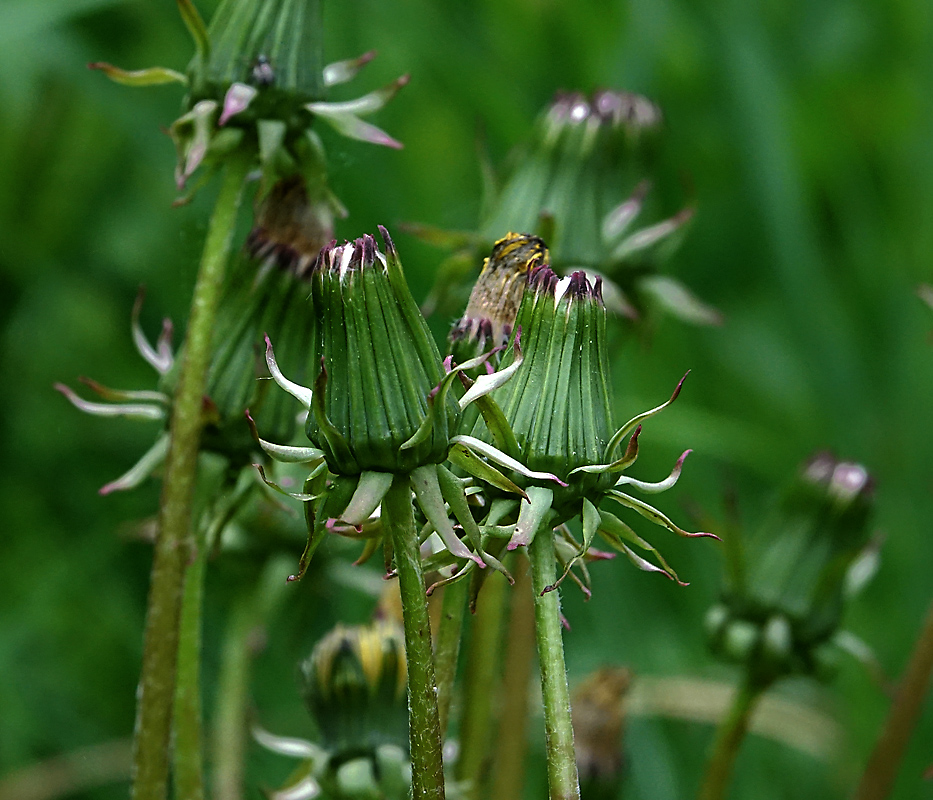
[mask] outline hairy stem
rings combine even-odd
[[[752,713],[762,695],[770,683],[763,681],[758,681],[746,674],[736,692],[730,709],[726,716],[721,720],[703,781],[698,796],[698,800],[721,800],[725,798],[735,763],[742,741],[747,733]]]
[[[558,590],[545,591],[546,587],[553,586],[556,580],[556,564],[553,536],[547,517],[542,523],[528,549],[532,570],[532,584],[535,606],[535,626],[541,678],[544,712],[549,790],[551,800],[579,800],[580,795],[578,774],[575,756],[569,691],[563,649]]]
[[[192,800],[204,800],[203,763],[203,733],[200,679],[202,635],[201,617],[204,582],[208,552],[202,537],[198,544],[195,559],[185,573],[179,635],[174,716],[175,735],[173,745],[174,784],[177,796]]]
[[[465,580],[461,580],[445,587],[437,636],[436,655],[436,667],[438,707],[442,738],[446,733],[449,717],[449,711],[456,675],[467,592],[470,584]]]
[[[900,681],[888,715],[865,770],[855,796],[856,800],[881,800],[888,797],[893,788],[897,774],[913,729],[924,707],[924,699],[929,689],[931,676],[933,672],[933,602],[930,603],[924,624],[908,664]]]
[[[383,500],[382,513],[386,531],[392,538],[396,568],[398,573],[404,622],[408,676],[409,734],[412,775],[413,800],[442,800],[445,796],[441,737],[430,626],[423,574],[413,513],[411,492],[408,475],[397,475]]]
[[[148,604],[142,670],[139,685],[134,744],[133,800],[164,800],[168,794],[169,756],[179,632],[179,624],[184,578],[189,555],[186,545],[190,531],[192,502],[202,420],[202,399],[205,388],[215,316],[225,268],[229,256],[248,163],[243,158],[229,162],[210,223],[194,290],[183,358],[174,400],[170,430],[171,438],[166,462]]]

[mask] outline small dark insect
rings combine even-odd
[[[258,87],[267,87],[273,85],[275,81],[275,73],[271,64],[265,55],[259,54],[253,62],[251,70],[252,82]]]

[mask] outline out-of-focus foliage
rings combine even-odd
[[[677,495],[690,508],[721,518],[723,493],[735,490],[742,519],[754,521],[773,485],[819,447],[865,464],[877,479],[876,525],[887,535],[878,575],[851,607],[845,626],[872,645],[889,672],[899,674],[931,594],[933,494],[933,316],[914,291],[933,276],[933,12],[927,0],[771,2],[477,0],[473,2],[351,0],[327,5],[328,61],[378,48],[372,86],[409,71],[412,83],[380,116],[378,123],[406,145],[398,154],[331,137],[333,189],[350,211],[337,233],[350,238],[407,220],[462,230],[475,226],[481,189],[477,136],[499,162],[557,89],[627,88],[659,102],[668,120],[654,193],[663,213],[674,214],[689,195],[698,213],[670,271],[725,314],[724,327],[699,331],[664,319],[647,343],[616,337],[614,372],[621,419],[662,401],[688,367],[693,371],[678,402],[645,435],[638,477],[661,478],[683,447],[694,447]],[[150,442],[151,430],[126,421],[87,420],[50,387],[88,373],[118,388],[143,385],[150,377],[129,341],[129,314],[139,283],[149,287],[142,323],[154,333],[163,314],[181,320],[187,307],[210,190],[188,207],[173,209],[173,148],[163,130],[179,113],[181,96],[174,86],[129,91],[84,68],[102,59],[128,68],[187,63],[191,46],[174,4],[109,0],[7,0],[0,5],[0,380],[3,391],[0,493],[0,776],[43,758],[131,734],[150,552],[127,523],[153,514],[157,495],[154,483],[126,496],[97,497],[96,488],[130,465]],[[638,674],[732,678],[704,650],[701,620],[721,581],[718,549],[670,541],[664,553],[690,587],[602,564],[592,567],[593,601],[565,593],[571,683],[602,663],[628,664]],[[291,586],[256,663],[252,690],[266,727],[300,736],[313,734],[293,689],[295,664],[335,621],[363,622],[372,608],[370,572],[345,569],[348,556],[335,541],[302,583]],[[848,735],[837,760],[826,763],[752,736],[738,763],[735,797],[773,797],[792,786],[797,798],[843,797],[867,755],[888,703],[864,669],[845,662],[833,688],[815,700],[837,713]],[[696,790],[710,726],[633,716],[624,734],[630,760],[625,797],[673,800]],[[207,702],[212,703],[218,655],[231,600],[258,568],[247,554],[226,559],[209,575],[205,633]],[[894,795],[905,800],[933,793],[920,777],[933,756],[933,712],[927,707]],[[425,296],[442,253],[401,234],[396,239],[417,301]],[[250,784],[280,785],[282,764],[252,748],[248,768]],[[124,797],[125,786],[113,785],[81,796]],[[545,776],[534,769],[527,796],[541,796]],[[451,319],[434,319],[435,332],[444,337]]]

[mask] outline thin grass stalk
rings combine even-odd
[[[165,800],[168,791],[170,742],[174,701],[180,617],[185,573],[189,558],[187,543],[191,524],[193,492],[202,424],[202,408],[215,318],[226,265],[229,258],[248,162],[240,157],[228,162],[209,227],[194,290],[182,364],[174,400],[159,517],[159,526],[152,569],[134,739],[133,800]]]
[[[507,582],[501,574],[495,573],[488,576],[477,599],[476,612],[472,620],[463,702],[463,712],[460,728],[460,754],[457,765],[457,778],[467,786],[468,796],[475,799],[485,796],[483,788],[492,747],[495,718],[493,711],[495,695],[493,688],[498,684],[501,647],[508,589]]]
[[[461,580],[445,587],[444,591],[436,644],[436,669],[439,719],[442,738],[446,736],[449,719],[450,706],[456,677],[467,594],[469,585],[467,580]]]
[[[245,777],[246,758],[249,742],[249,720],[251,704],[250,686],[253,662],[265,640],[264,630],[290,585],[286,579],[293,566],[291,557],[283,555],[272,559],[267,563],[257,581],[254,591],[241,593],[232,605],[225,631],[218,680],[216,708],[212,736],[213,800],[240,800],[247,795]]]
[[[856,800],[881,800],[889,796],[892,790],[912,732],[924,707],[924,699],[929,690],[931,675],[933,671],[933,602],[930,603],[924,624],[908,664],[900,681],[888,715],[868,762],[855,795]]]
[[[535,609],[535,628],[543,697],[549,792],[550,800],[579,800],[580,794],[578,773],[575,755],[569,690],[563,649],[559,597],[557,590],[545,591],[547,587],[553,586],[557,578],[554,542],[549,520],[544,520],[528,548],[532,571],[532,585]]]
[[[490,796],[502,800],[521,800],[524,788],[527,745],[527,725],[530,708],[529,684],[531,679],[535,651],[534,616],[529,568],[524,559],[516,560],[512,571],[516,581],[510,593],[510,612],[507,630],[504,666],[502,675],[499,726],[491,771]]]
[[[400,589],[405,635],[408,676],[409,731],[413,800],[443,800],[445,796],[442,747],[430,626],[422,567],[412,505],[412,497],[408,475],[396,475],[382,503],[382,516],[387,534],[391,536]]]

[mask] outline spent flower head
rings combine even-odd
[[[497,443],[534,474],[511,476],[526,492],[526,499],[514,500],[504,497],[490,507],[496,521],[487,521],[487,530],[508,538],[508,549],[528,545],[541,530],[553,528],[576,516],[582,519],[583,540],[574,556],[566,560],[564,576],[590,552],[597,532],[641,569],[663,573],[679,581],[662,556],[619,517],[599,508],[603,500],[609,498],[681,536],[711,536],[705,533],[688,533],[650,505],[622,490],[629,486],[642,493],[659,493],[675,485],[688,452],[683,453],[669,476],[658,483],[641,482],[622,473],[636,461],[641,424],[671,404],[679,393],[683,380],[666,403],[637,416],[617,430],[612,425],[606,315],[598,278],[593,285],[582,270],[560,279],[548,266],[530,269],[516,321],[512,344],[502,359],[502,369],[511,369],[519,352],[524,357],[512,380],[496,391],[488,404],[496,406],[497,414],[488,413],[476,423],[472,438]],[[631,547],[647,551],[656,560],[655,564],[638,555]],[[557,481],[539,479],[540,474],[556,476]],[[628,442],[623,453],[617,453],[627,436]]]
[[[283,177],[299,172],[313,186],[324,172],[324,149],[312,126],[318,117],[347,137],[398,148],[400,144],[382,131],[360,118],[381,109],[409,79],[405,75],[383,88],[347,102],[331,102],[326,99],[329,88],[350,81],[375,55],[370,52],[356,58],[323,66],[322,0],[222,0],[207,27],[191,0],[177,0],[181,15],[193,38],[196,50],[186,74],[160,67],[130,72],[105,63],[90,64],[118,82],[134,86],[178,82],[188,87],[184,113],[169,128],[177,151],[176,180],[180,189],[202,164],[217,164],[236,152],[246,154],[261,166],[267,189]]]
[[[450,234],[424,229],[429,238],[457,247],[458,252],[442,265],[427,307],[443,306],[446,296],[460,293],[456,286],[471,274],[480,256],[505,231],[531,231],[543,237],[550,244],[549,266],[562,275],[580,269],[603,276],[605,301],[610,310],[636,320],[648,307],[655,307],[691,323],[712,324],[720,322],[720,314],[697,299],[681,282],[659,271],[664,261],[678,246],[693,209],[685,209],[671,217],[638,228],[635,223],[647,205],[651,184],[645,177],[650,169],[648,154],[659,135],[662,124],[661,110],[645,97],[626,91],[601,90],[590,95],[559,92],[532,129],[530,139],[514,160],[514,166],[497,191],[489,189],[478,231],[472,234]]]
[[[818,453],[807,462],[781,495],[774,512],[744,545],[717,605],[708,612],[707,626],[713,651],[724,659],[745,664],[754,674],[771,680],[789,674],[825,674],[839,649],[849,649],[854,637],[839,630],[847,599],[870,577],[877,562],[877,545],[870,540],[870,521],[873,502],[873,480],[863,465],[837,459],[828,453]],[[733,540],[728,546],[739,547]]]

